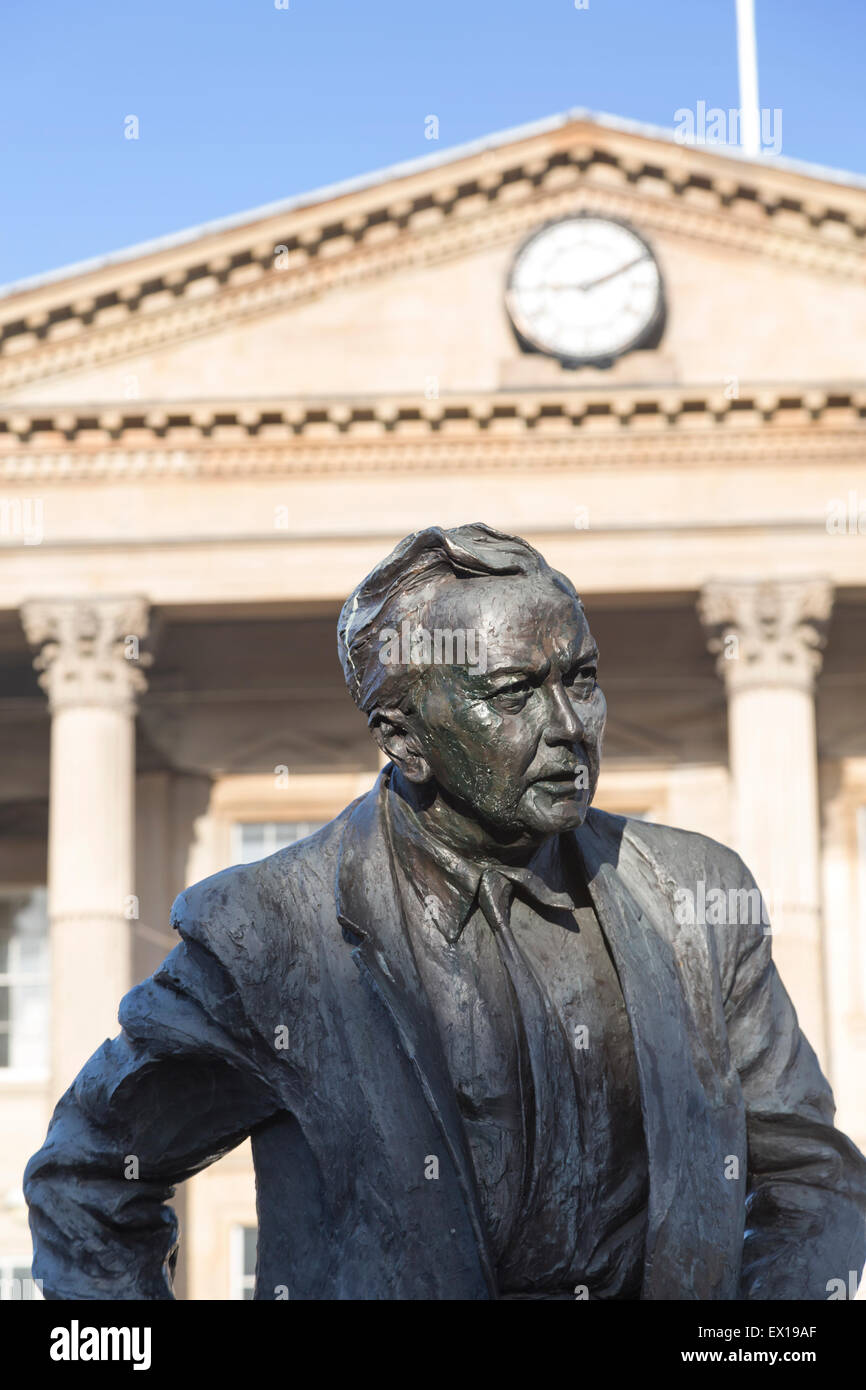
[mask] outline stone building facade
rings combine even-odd
[[[335,619],[345,594],[404,534],[425,525],[479,520],[525,536],[578,585],[597,636],[611,717],[598,804],[701,831],[736,846],[755,873],[772,910],[775,955],[803,1024],[834,1084],[841,1126],[866,1147],[866,181],[824,169],[681,144],[658,130],[577,112],[11,287],[0,298],[0,1054],[0,1273],[11,1275],[30,1260],[20,1172],[41,1139],[54,1101],[95,1046],[115,1032],[118,998],[170,951],[169,904],[184,885],[242,858],[257,858],[333,816],[376,776],[376,751],[342,684],[335,646]],[[635,233],[655,312],[643,326],[640,293],[602,296],[596,344],[632,313],[635,341],[600,355],[550,346],[580,318],[588,282],[530,284],[520,304],[516,259],[547,223],[578,239],[561,264],[579,261],[583,220]],[[178,1290],[187,1298],[222,1299],[249,1295],[256,1209],[247,1144],[189,1183],[178,1196],[185,1242]]]

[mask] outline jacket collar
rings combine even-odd
[[[449,943],[457,942],[470,915],[479,902],[479,890],[486,868],[489,886],[507,901],[516,888],[537,905],[562,910],[575,906],[569,895],[555,891],[545,879],[556,881],[558,849],[555,842],[548,841],[533,858],[530,866],[513,868],[494,863],[475,862],[458,853],[428,831],[395,787],[382,793],[392,830],[392,845],[397,860],[425,912],[425,920],[434,924]]]

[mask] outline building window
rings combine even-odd
[[[0,1069],[35,1075],[47,1073],[49,1058],[49,977],[47,893],[44,888],[0,889]]]
[[[257,1242],[257,1228],[253,1226],[235,1225],[231,1231],[230,1268],[231,1289],[230,1296],[231,1300],[252,1300],[254,1296]]]
[[[232,863],[249,863],[254,862],[311,835],[327,823],[317,821],[269,822],[236,822],[232,828]]]

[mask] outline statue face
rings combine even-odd
[[[595,792],[606,713],[605,699],[596,681],[597,650],[583,611],[575,597],[549,577],[514,577],[437,585],[423,608],[421,620],[430,631],[463,631],[475,664],[430,664],[416,687],[410,720],[430,772],[441,789],[509,844],[531,844],[582,823]]]

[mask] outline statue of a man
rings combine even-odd
[[[52,1299],[170,1299],[177,1235],[172,1188],[251,1136],[258,1195],[257,1299],[822,1299],[866,1259],[866,1161],[833,1124],[833,1098],[775,969],[754,880],[735,853],[702,836],[592,810],[605,718],[595,645],[576,589],[525,542],[479,524],[412,534],[359,585],[341,612],[338,646],[348,686],[388,762],[373,789],[312,837],[255,864],[232,867],[185,891],[172,911],[181,944],[120,1003],[121,1034],[95,1052],[57,1106],[45,1144],[26,1169],[37,1276]],[[682,905],[711,899],[731,906],[717,926]]]

